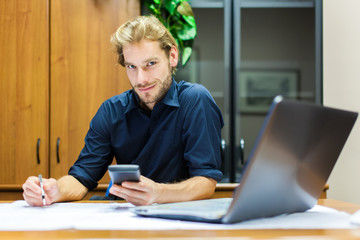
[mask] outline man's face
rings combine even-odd
[[[141,106],[152,110],[156,103],[162,99],[167,92],[171,84],[172,80],[171,68],[177,66],[178,56],[175,46],[170,51],[170,56],[166,56],[165,51],[161,49],[157,41],[143,40],[138,43],[132,44],[124,46],[123,51],[127,75],[134,90],[137,94],[141,102]]]

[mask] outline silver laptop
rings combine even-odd
[[[225,223],[232,223],[250,219],[275,216],[279,214],[301,212],[313,207],[316,203],[349,135],[357,117],[357,113],[289,100],[285,100],[280,97],[276,97],[270,109],[250,155],[239,185],[234,192],[232,198],[213,199],[135,207],[129,210],[141,216],[197,221]]]

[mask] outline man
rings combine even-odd
[[[216,184],[223,177],[220,168],[220,138],[223,121],[221,113],[208,91],[203,86],[184,82],[176,83],[172,77],[175,72],[178,61],[178,49],[175,41],[169,32],[157,18],[140,16],[122,25],[113,36],[111,40],[119,56],[119,63],[126,68],[127,75],[132,86],[132,90],[127,91],[104,102],[90,123],[90,128],[85,139],[85,145],[74,165],[70,169],[68,175],[58,179],[43,179],[46,204],[64,201],[81,200],[88,191],[96,187],[98,182],[106,172],[114,157],[118,164],[139,164],[141,171],[140,182],[124,182],[120,185],[112,185],[110,193],[136,205],[146,205],[150,204],[193,200],[207,198],[213,194]],[[42,205],[41,191],[38,177],[29,177],[23,186],[23,197],[30,205],[37,206]]]

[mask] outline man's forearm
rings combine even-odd
[[[57,183],[59,190],[60,194],[58,199],[56,199],[56,202],[73,201],[79,200],[83,199],[87,192],[88,191],[86,187],[80,183],[77,179],[72,176],[68,175],[66,175],[58,180]]]
[[[217,182],[213,179],[201,176],[197,176],[175,184],[159,184],[159,197],[156,202],[158,203],[177,202],[195,200],[210,198],[213,194],[215,190],[216,184]]]

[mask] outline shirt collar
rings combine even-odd
[[[158,103],[156,104],[162,103],[169,106],[177,107],[181,106],[179,105],[178,96],[178,85],[173,77],[172,82],[172,83],[168,91],[162,100]],[[125,111],[125,114],[136,108],[140,108],[139,99],[137,95],[133,89],[129,91],[129,103]]]
[[[172,83],[168,91],[164,97],[160,102],[169,106],[178,107],[179,107],[178,94],[178,85],[173,77],[172,82]]]

